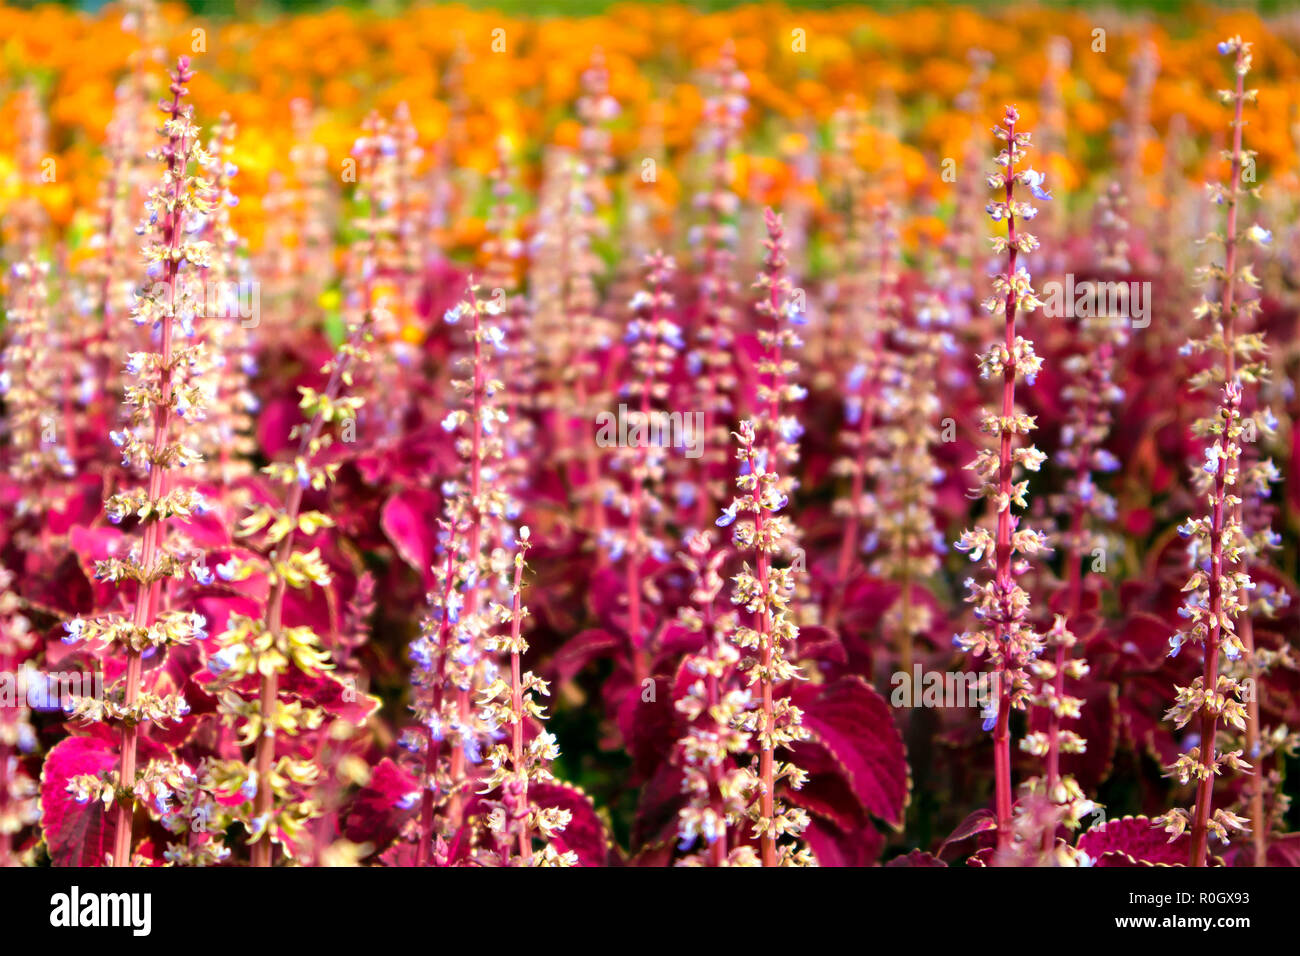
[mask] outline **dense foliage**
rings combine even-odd
[[[1300,270],[1300,34],[1295,21],[1203,12],[1167,22],[1079,12],[740,8],[713,16],[633,4],[585,18],[522,20],[443,6],[211,21],[133,0],[99,15],[2,9],[0,208],[4,260],[0,506],[0,865],[1298,865],[1290,785],[1300,721],[1296,588]]]

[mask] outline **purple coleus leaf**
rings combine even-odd
[[[551,841],[560,852],[569,851],[575,852],[580,866],[603,866],[608,863],[611,846],[609,835],[589,796],[578,787],[558,781],[531,785],[529,789],[529,800],[541,808],[555,808],[569,811],[573,815],[567,826]]]
[[[104,864],[106,854],[112,850],[115,826],[112,814],[106,812],[101,801],[93,799],[81,803],[68,789],[69,781],[80,775],[97,776],[118,766],[119,758],[117,742],[106,728],[97,725],[89,735],[67,737],[55,745],[46,756],[39,786],[42,834],[54,866],[98,866]],[[149,760],[166,758],[170,752],[142,735],[138,742],[138,762],[143,767]]]
[[[67,789],[70,779],[82,774],[97,775],[117,765],[117,754],[109,742],[98,737],[77,736],[64,739],[54,746],[46,756],[40,784],[41,825],[46,845],[54,866],[100,866],[112,847],[115,824],[99,800],[80,802]]]
[[[1189,857],[1190,836],[1184,833],[1170,843],[1167,833],[1145,816],[1115,818],[1085,831],[1077,840],[1077,849],[1086,852],[1099,867],[1169,866],[1186,865]]]
[[[357,794],[345,823],[345,834],[349,840],[359,843],[368,843],[379,849],[387,846],[397,837],[404,822],[419,812],[420,786],[418,780],[390,758],[385,757],[378,763],[368,782]]]
[[[438,497],[432,493],[421,489],[408,489],[389,498],[383,506],[381,520],[383,531],[402,560],[422,575],[427,575],[434,558],[438,527],[435,519],[440,510]]]
[[[803,710],[803,726],[809,733],[809,740],[794,747],[794,763],[801,765],[800,752],[813,747],[819,747],[836,762],[838,771],[863,810],[895,828],[902,827],[904,810],[908,802],[911,784],[902,737],[888,703],[860,677],[850,675],[823,686],[800,686],[792,689],[792,701]],[[799,803],[799,794],[791,793],[792,802]]]

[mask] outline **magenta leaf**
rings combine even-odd
[[[896,828],[901,827],[911,785],[903,741],[888,703],[860,677],[848,676],[821,687],[798,687],[792,694],[794,701],[804,712],[803,722],[812,742],[821,746],[835,761],[862,809]],[[799,763],[799,745],[795,745],[795,763]]]
[[[560,782],[534,784],[529,789],[529,799],[538,807],[568,809],[572,815],[570,822],[552,841],[560,851],[574,851],[581,866],[606,866],[610,853],[610,839],[603,823],[595,810],[592,800],[578,787]]]
[[[345,833],[348,839],[358,843],[369,843],[377,849],[386,847],[396,839],[404,822],[419,811],[420,786],[415,777],[386,756],[377,764],[369,781],[360,791],[354,801],[345,825]]]
[[[41,827],[54,866],[100,866],[111,849],[115,827],[102,802],[93,800],[81,804],[67,789],[69,780],[81,774],[98,775],[117,766],[117,754],[111,743],[99,737],[76,736],[66,738],[54,746],[46,756],[40,784]]]
[[[1093,858],[1096,866],[1169,866],[1186,865],[1188,861],[1190,837],[1184,832],[1171,843],[1166,832],[1144,816],[1113,819],[1087,830],[1078,839],[1077,848]]]
[[[408,489],[389,498],[382,508],[381,523],[385,534],[401,558],[421,575],[426,574],[433,560],[437,532],[438,498],[430,492],[418,489]]]
[[[963,841],[978,834],[995,830],[997,826],[994,814],[989,809],[980,809],[967,816],[940,846],[937,852],[940,857],[950,845]]]

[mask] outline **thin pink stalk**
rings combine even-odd
[[[1242,163],[1244,72],[1236,68],[1236,80],[1230,184],[1225,238],[1225,276],[1221,304],[1223,331],[1223,370],[1225,384],[1231,384],[1236,376],[1235,353],[1235,277],[1238,252],[1237,233],[1238,197]],[[1220,647],[1224,573],[1222,542],[1225,516],[1227,457],[1219,456],[1214,480],[1214,501],[1211,518],[1211,568],[1208,581],[1209,599],[1209,626],[1204,655],[1203,688],[1213,693],[1218,683],[1218,660]],[[1195,867],[1208,866],[1208,824],[1212,807],[1215,772],[1215,738],[1218,727],[1218,713],[1202,708],[1199,754],[1202,771],[1197,784],[1197,795],[1191,828],[1189,864]],[[1246,52],[1238,49],[1236,63],[1239,68]]]
[[[827,627],[835,629],[846,600],[852,563],[857,550],[861,525],[859,505],[865,490],[865,481],[876,402],[875,390],[878,384],[878,370],[881,359],[881,325],[884,290],[892,250],[890,240],[886,235],[887,217],[882,208],[880,217],[876,268],[869,282],[869,336],[863,353],[867,367],[859,387],[861,406],[854,452],[856,460],[851,479],[850,498],[852,511],[845,523],[836,571],[836,593],[828,615]],[[910,663],[902,668],[910,674]]]
[[[275,705],[278,699],[278,674],[272,670],[262,675],[259,690],[259,713],[263,729],[256,746],[255,761],[257,788],[254,807],[255,819],[265,818],[272,812],[273,794],[269,782],[275,755],[276,738],[273,723]],[[283,567],[292,556],[304,492],[303,484],[295,480],[290,489],[283,512],[289,523],[289,529],[273,554],[272,567]],[[283,605],[288,586],[287,577],[279,573],[269,595],[264,617],[265,632],[271,637],[271,646],[278,646],[283,624]],[[326,405],[337,398],[351,363],[350,352],[336,360],[323,394]],[[298,457],[306,456],[319,438],[325,424],[324,411],[317,411],[299,442]],[[272,845],[268,836],[252,844],[251,861],[253,866],[270,866],[272,862]],[[364,322],[352,336],[354,344],[360,341],[367,326]],[[367,317],[371,307],[367,304]]]
[[[770,556],[762,543],[765,538],[765,510],[762,505],[763,487],[761,481],[755,481],[752,493],[755,514],[756,576],[764,601],[756,622],[759,641],[762,675],[760,680],[762,721],[760,760],[761,811],[765,820],[773,820],[775,810],[775,793],[773,735],[775,731],[774,688],[772,677],[773,643],[769,608],[766,597],[769,593]],[[766,357],[773,369],[769,376],[766,413],[766,427],[763,431],[762,446],[766,454],[766,468],[778,468],[777,428],[781,415],[781,392],[786,380],[782,371],[783,353],[779,331],[782,314],[782,280],[786,263],[781,243],[783,233],[778,218],[768,209],[769,248],[768,273],[771,281],[768,302],[773,329]],[[761,838],[761,855],[763,866],[776,866],[778,861],[775,836],[769,827]]]
[[[532,847],[531,815],[528,805],[528,771],[525,763],[523,735],[524,691],[521,671],[520,648],[522,614],[521,601],[522,574],[524,565],[522,560],[516,560],[514,573],[511,623],[511,681],[512,711],[515,716],[511,726],[512,748],[512,765],[519,790],[515,798],[523,816],[523,821],[518,834],[519,854],[523,866],[531,865]]]
[[[998,830],[997,845],[1000,852],[1009,850],[1012,842],[1012,795],[1009,722],[1012,688],[1005,653],[1000,660],[998,670],[999,705],[993,739],[995,764],[995,811]],[[1000,433],[998,482],[1001,499],[1005,504],[997,514],[995,587],[1003,599],[1004,614],[995,623],[995,632],[1000,643],[1005,644],[1010,614],[1007,598],[1013,591],[1011,497],[1013,480],[1012,432],[1004,428]],[[1005,305],[1005,347],[1008,356],[1015,356],[1017,300],[1014,278],[1016,274],[1018,251],[1014,210],[1015,156],[1015,119],[1009,116],[1007,122],[1007,147],[1005,165],[1005,197],[1008,232],[1008,288]],[[1010,359],[1005,363],[1001,414],[1004,421],[1015,416],[1016,362]]]
[[[273,723],[275,707],[278,700],[278,675],[273,669],[262,674],[259,687],[259,715],[263,728],[255,749],[255,765],[257,788],[254,804],[254,819],[270,824],[269,817],[273,810],[273,795],[270,778],[275,756],[276,736]],[[302,481],[294,481],[284,505],[289,529],[274,552],[272,567],[283,567],[292,555],[304,493]],[[283,626],[283,606],[289,582],[284,574],[278,574],[268,597],[263,623],[273,647],[278,645]],[[326,408],[337,398],[354,360],[354,351],[345,348],[333,361],[330,375],[323,393]],[[363,318],[350,335],[350,344],[355,347],[365,339],[375,307],[373,269],[366,269],[363,292]],[[318,440],[325,425],[324,408],[316,412],[299,442],[297,458],[308,456]],[[250,863],[256,867],[270,867],[273,861],[273,847],[269,832],[251,846]],[[362,182],[369,182],[374,170],[373,150],[368,150],[363,157]],[[368,192],[367,221],[373,218],[376,206],[373,193]],[[373,240],[366,254],[374,255]]]
[[[468,299],[471,306],[473,325],[473,378],[470,420],[471,441],[470,484],[471,491],[468,536],[468,559],[476,570],[481,560],[483,521],[481,502],[483,487],[482,469],[481,418],[486,387],[482,347],[481,322],[476,289],[471,276],[468,285]],[[463,812],[467,757],[464,746],[459,746],[453,751],[451,765],[451,789],[448,814],[452,826],[458,826]],[[462,729],[470,723],[472,708],[469,687],[458,687],[456,697],[458,717]],[[463,613],[471,616],[478,611],[478,587],[470,587],[467,591]]]
[[[441,741],[434,740],[431,728],[427,733],[424,772],[426,777],[421,800],[420,829],[416,850],[415,866],[424,867],[430,858],[433,830],[434,790],[429,784],[436,774],[441,748]],[[439,679],[434,686],[431,708],[434,712],[440,711],[442,702],[442,690],[445,685],[447,656],[445,649],[448,645],[450,626],[450,617],[444,610],[449,607],[455,578],[455,558],[457,546],[457,528],[451,527],[448,532],[441,607],[444,611],[439,627],[438,646],[444,650],[439,659]]]
[[[633,470],[633,478],[628,511],[628,541],[625,582],[629,605],[629,635],[633,648],[634,676],[637,684],[642,685],[649,676],[650,664],[649,638],[642,631],[641,571],[645,555],[645,535],[642,525],[645,495],[645,482],[650,471],[651,445],[646,441],[639,449],[638,460]],[[645,363],[641,384],[640,405],[641,420],[649,425],[651,411],[651,398],[654,387],[658,345],[650,345],[651,354]],[[650,321],[654,344],[658,342],[658,331],[661,318],[661,298],[664,274],[657,263],[651,267],[651,304]]]
[[[172,134],[166,150],[168,170],[173,179],[172,205],[164,224],[163,239],[171,252],[165,266],[168,306],[161,319],[161,362],[159,368],[159,398],[154,407],[153,455],[156,461],[169,442],[171,428],[173,342],[173,324],[180,263],[174,254],[184,233],[184,207],[179,203],[185,184],[183,163],[190,147],[184,138]],[[133,819],[135,804],[133,792],[137,762],[138,724],[128,719],[123,726],[118,780],[121,792],[117,809],[113,861],[114,867],[129,867],[131,862]],[[133,623],[137,629],[147,629],[154,624],[163,580],[152,577],[162,544],[163,520],[153,520],[144,529],[140,565],[151,578],[137,587]],[[128,649],[126,663],[124,705],[129,709],[137,703],[141,688],[142,660],[140,651]],[[170,88],[172,100],[166,111],[172,121],[181,117],[181,100],[187,93],[184,85],[191,76],[188,57],[180,57]],[[157,502],[166,493],[167,469],[154,465],[149,474],[149,499]]]

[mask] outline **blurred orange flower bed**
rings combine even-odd
[[[198,72],[192,95],[200,122],[227,112],[240,131],[236,148],[244,200],[234,219],[255,249],[261,245],[264,195],[272,172],[285,165],[293,140],[290,103],[303,98],[319,109],[313,138],[328,150],[330,167],[340,168],[365,113],[407,103],[421,141],[444,144],[448,168],[488,172],[498,134],[514,138],[535,180],[546,144],[571,144],[581,130],[573,111],[581,76],[596,46],[607,56],[611,91],[623,110],[611,147],[623,159],[653,143],[670,161],[658,180],[666,202],[689,158],[703,103],[697,75],[727,40],[752,83],[745,149],[733,172],[742,198],[762,203],[804,186],[816,206],[816,183],[799,184],[800,163],[850,96],[871,105],[879,122],[855,154],[868,171],[896,170],[914,196],[931,188],[943,158],[959,157],[970,132],[972,107],[1016,99],[1035,127],[1047,92],[1059,106],[1060,140],[1045,162],[1065,193],[1087,181],[1090,157],[1106,156],[1109,117],[1126,115],[1126,93],[1145,59],[1154,69],[1147,121],[1161,131],[1178,115],[1194,135],[1209,139],[1218,126],[1217,105],[1202,92],[1218,83],[1217,65],[1204,54],[1206,36],[1241,34],[1255,37],[1261,93],[1255,145],[1261,165],[1290,171],[1297,160],[1293,126],[1300,107],[1300,48],[1285,30],[1253,13],[1196,8],[1171,18],[1019,7],[996,10],[909,8],[885,12],[856,6],[813,11],[758,3],[712,14],[648,3],[625,3],[594,16],[529,18],[453,5],[418,6],[391,16],[350,8],[250,20],[199,18],[180,5],[164,5],[149,30],[155,49],[140,55],[140,12],[112,4],[95,16],[49,5],[26,11],[0,6],[0,35],[5,36],[0,121],[0,214],[18,193],[16,108],[22,85],[34,78],[49,113],[53,187],[41,191],[41,201],[56,225],[70,227],[77,209],[92,209],[105,171],[98,150],[113,113],[116,88],[135,74],[153,76],[179,53],[193,56]],[[1140,158],[1148,173],[1161,167],[1161,138],[1151,137]],[[971,89],[973,50],[991,55],[980,89]],[[1053,53],[1066,46],[1074,51],[1068,63]],[[472,243],[475,226],[459,224]]]

